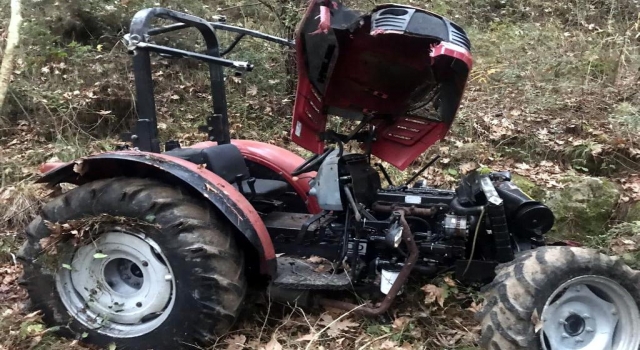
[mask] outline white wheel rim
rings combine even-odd
[[[542,327],[540,338],[542,346],[545,350],[568,350],[585,349],[594,350],[637,349],[640,345],[640,313],[634,299],[625,288],[615,281],[602,276],[590,275],[584,275],[567,281],[556,290],[547,301],[541,315]]]
[[[127,338],[140,336],[151,332],[166,320],[172,310],[175,299],[175,283],[170,265],[157,244],[146,236],[116,231],[110,231],[101,235],[94,241],[77,249],[67,263],[72,269],[60,268],[56,276],[56,285],[62,301],[71,315],[83,325],[100,333],[117,338]]]

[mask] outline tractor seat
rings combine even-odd
[[[198,164],[206,164],[206,168],[222,178],[231,184],[247,197],[251,197],[252,193],[250,183],[252,179],[249,170],[241,153],[235,145],[231,144],[224,144],[201,149],[187,148],[177,148],[164,153],[168,155],[177,157]],[[255,179],[253,186],[255,190],[255,194],[254,199],[266,199],[283,194],[288,190],[288,183],[282,181],[267,179]],[[242,187],[238,187],[239,182]]]

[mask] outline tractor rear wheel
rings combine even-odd
[[[483,349],[500,350],[542,349],[551,350],[586,349],[592,350],[637,349],[640,345],[640,311],[640,272],[632,270],[620,260],[589,249],[570,247],[544,247],[524,253],[513,261],[499,266],[495,280],[485,288],[485,303],[476,316],[482,327],[480,343]]]
[[[43,311],[45,323],[59,327],[61,334],[104,347],[114,343],[118,349],[166,349],[181,348],[188,344],[206,344],[212,337],[224,334],[233,324],[245,294],[244,259],[236,244],[229,224],[207,205],[172,186],[153,180],[134,178],[115,178],[87,183],[56,198],[44,206],[40,215],[26,228],[27,240],[19,253],[24,269],[22,282],[27,290],[34,308]]]

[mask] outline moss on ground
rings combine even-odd
[[[632,204],[631,205],[628,210],[625,220],[629,222],[640,221],[640,201],[639,201]]]
[[[556,222],[552,236],[559,239],[570,239],[582,241],[604,234],[608,223],[614,212],[620,196],[620,192],[614,183],[607,179],[590,177],[580,177],[573,176],[564,178],[565,188],[550,192],[545,203],[552,209],[556,217]]]
[[[539,201],[543,201],[546,195],[546,191],[541,187],[536,184],[525,177],[517,174],[512,174],[512,182],[521,189],[524,193],[528,195],[533,199]]]

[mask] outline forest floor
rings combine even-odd
[[[422,175],[431,186],[453,188],[462,174],[480,167],[513,171],[536,197],[555,203],[561,226],[586,245],[623,257],[636,268],[640,241],[640,21],[637,1],[588,1],[581,5],[542,0],[528,1],[412,1],[402,1],[445,14],[467,29],[474,47],[474,67],[459,114],[449,135],[417,160],[405,173],[391,171],[394,179],[406,179],[437,153],[443,157]],[[0,350],[29,349],[86,349],[81,340],[56,338],[54,329],[43,324],[39,314],[28,310],[26,292],[17,284],[22,270],[16,259],[25,228],[52,192],[35,183],[39,165],[46,161],[68,161],[88,154],[115,149],[118,133],[127,130],[134,116],[130,57],[119,40],[135,10],[156,4],[146,0],[121,0],[109,5],[100,0],[61,2],[43,0],[25,11],[22,44],[4,114],[8,118],[0,133]],[[210,349],[377,349],[466,350],[477,349],[479,326],[472,318],[481,300],[476,290],[444,275],[432,280],[414,279],[384,318],[365,318],[331,309],[310,309],[271,303],[264,293],[255,292],[234,329]],[[289,51],[250,40],[230,57],[247,59],[258,67],[252,74],[227,78],[233,138],[259,139],[305,154],[288,139],[292,102]],[[204,139],[196,129],[208,112],[210,94],[200,64],[159,59],[153,62],[161,139],[177,138],[186,146]],[[300,1],[212,1],[207,7],[197,0],[161,2],[165,5],[210,18],[213,13],[225,13],[231,23],[286,36],[300,14]],[[594,215],[587,201],[599,199],[600,189],[583,194],[581,181],[593,178],[612,186],[611,199]],[[189,37],[166,39],[180,47],[191,47]],[[0,46],[4,46],[7,18],[0,18]],[[370,8],[371,1],[348,1],[353,7]],[[576,199],[578,207],[558,202],[558,196]],[[8,14],[8,0],[0,0],[0,14]],[[594,222],[578,222],[585,212]]]

